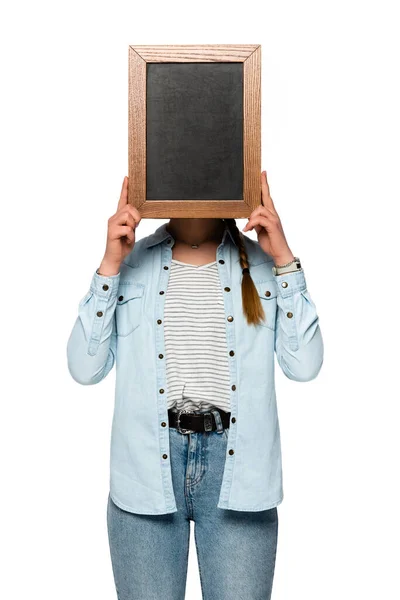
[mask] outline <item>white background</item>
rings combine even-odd
[[[116,599],[106,529],[109,448],[115,371],[100,386],[84,387],[74,382],[67,371],[66,344],[81,299],[104,253],[108,218],[115,212],[123,178],[127,173],[128,44],[261,43],[262,47],[262,168],[267,170],[272,195],[292,251],[302,259],[309,290],[317,306],[325,345],[325,361],[318,378],[305,384],[287,380],[277,366],[277,394],[282,436],[285,499],[279,508],[279,540],[272,600],[399,599],[399,523],[399,270],[398,266],[399,144],[399,41],[395,2],[350,0],[252,3],[204,2],[197,6],[189,2],[43,2],[10,3],[1,13],[1,226],[2,290],[1,517],[2,572],[0,595],[7,600],[38,597],[42,600]],[[201,594],[192,528],[187,599],[200,600]],[[137,237],[148,235],[164,220],[142,220]],[[236,220],[241,230],[247,220]]]

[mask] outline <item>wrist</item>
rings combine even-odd
[[[291,251],[290,250],[285,253],[278,256],[273,256],[274,265],[277,266],[282,265],[280,266],[285,265],[295,259],[295,257]]]
[[[108,276],[114,276],[118,274],[120,270],[120,263],[116,263],[103,258],[103,259],[97,271],[99,275]]]

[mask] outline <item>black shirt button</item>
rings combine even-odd
[[[219,262],[220,264],[224,264],[226,262],[222,259],[220,259]]]
[[[166,427],[167,423],[166,425],[166,422],[163,421],[161,424],[162,427]]]
[[[163,270],[167,270],[170,268],[167,266],[162,267],[165,269]]]
[[[162,322],[161,318],[160,320],[159,318],[157,321],[157,324],[161,324]]]
[[[292,312],[288,312],[287,315],[288,318],[292,318],[293,317],[293,313]]]
[[[236,422],[236,418],[234,417],[232,417],[231,422],[234,423]]]
[[[107,284],[104,284],[102,287],[103,290],[106,291],[110,288],[109,287]]]
[[[103,312],[102,311],[98,311],[97,314],[98,317],[102,317],[103,316]]]
[[[165,356],[163,354],[159,354],[159,358],[161,359]]]
[[[162,394],[164,393],[164,389],[162,388],[158,391]]]
[[[164,291],[162,290],[158,293],[161,295],[165,294],[164,293]]]
[[[265,296],[269,297],[270,295],[271,297],[271,292],[268,290],[265,292]]]
[[[229,452],[230,455],[233,455],[234,454],[234,450],[232,449],[230,449]]]
[[[122,296],[124,295],[120,295],[118,298],[119,301],[122,301],[124,297]]]
[[[234,392],[236,390],[236,386],[234,385],[232,385],[231,388]]]
[[[230,323],[231,322],[234,320],[234,317],[232,316],[228,316],[227,319]]]
[[[168,457],[168,455],[166,454],[161,455],[163,456],[163,459],[167,459]]]
[[[225,287],[224,289],[227,293],[228,291],[229,293],[230,289],[229,287]]]
[[[230,356],[234,356],[234,354],[235,354],[233,350],[232,349],[229,353]]]

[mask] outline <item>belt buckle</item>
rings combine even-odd
[[[183,428],[180,427],[180,415],[184,413],[187,414],[195,414],[194,412],[183,409],[177,412],[177,415],[176,428],[179,432],[183,434],[193,433],[196,431],[192,430]]]

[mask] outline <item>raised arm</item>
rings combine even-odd
[[[278,362],[284,373],[288,378],[298,381],[308,381],[316,377],[320,370],[323,362],[324,348],[316,307],[307,289],[303,268],[279,275],[273,275],[278,286],[277,307],[277,317],[275,331],[275,349]],[[294,261],[294,256],[287,243],[280,219],[270,194],[266,173],[264,170],[261,175],[261,204],[253,210],[243,231],[256,230],[260,247],[273,259],[275,266],[281,265],[285,266]]]
[[[67,344],[67,351],[68,369],[74,380],[84,385],[96,384],[106,377],[114,365],[116,352],[117,338],[115,330],[115,314],[120,274],[120,266],[124,259],[133,249],[135,242],[135,230],[141,219],[139,211],[128,203],[128,178],[125,176],[123,183],[116,213],[108,221],[107,243],[105,253],[100,266],[93,275],[89,290],[79,303],[78,314]]]

